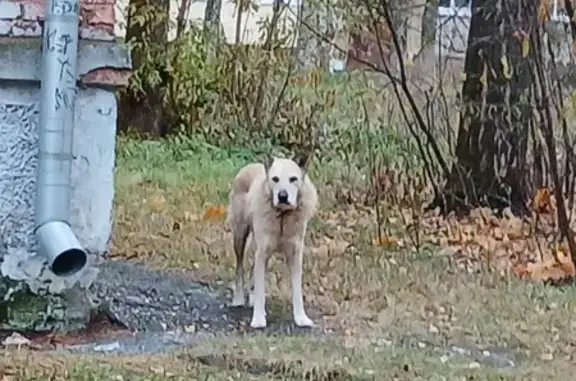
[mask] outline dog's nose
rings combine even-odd
[[[278,202],[282,204],[287,204],[288,202],[288,192],[284,190],[280,190],[278,193]]]

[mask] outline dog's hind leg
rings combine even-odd
[[[254,288],[253,307],[253,313],[251,323],[251,328],[264,328],[267,324],[266,320],[265,299],[265,276],[269,247],[266,241],[262,242],[257,242],[257,247],[254,260],[253,275]]]
[[[250,225],[245,223],[236,225],[233,231],[233,243],[236,260],[235,284],[231,306],[237,307],[245,305],[244,262],[244,255],[246,243],[250,232]]]

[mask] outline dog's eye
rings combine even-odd
[[[289,182],[292,183],[296,182],[298,179],[296,176],[291,177],[289,178]]]
[[[279,178],[276,176],[275,176],[271,178],[272,181],[276,183],[280,182],[279,181]]]

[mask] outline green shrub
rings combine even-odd
[[[171,43],[154,40],[154,23],[161,22],[162,12],[158,12],[148,18],[142,15],[139,21],[148,23],[141,36],[130,44],[134,50],[145,52],[131,79],[128,90],[132,95],[151,96],[157,92],[160,103],[157,107],[161,109],[174,144],[174,149],[168,153],[176,162],[187,155],[187,147],[196,151],[205,147],[216,147],[231,151],[251,152],[245,158],[274,150],[287,155],[314,150],[322,162],[338,161],[361,168],[377,165],[385,165],[401,156],[409,167],[414,158],[414,150],[406,136],[399,133],[392,118],[364,116],[365,101],[371,97],[373,103],[386,103],[385,97],[372,82],[359,73],[345,73],[334,76],[322,70],[304,72],[295,66],[294,54],[283,25],[275,18],[263,21],[259,27],[263,43],[257,46],[229,45],[217,39],[199,26],[191,25]],[[131,154],[129,144],[124,146],[126,156]]]

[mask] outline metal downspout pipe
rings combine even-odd
[[[77,91],[77,77],[76,73],[79,32],[79,0],[46,0],[46,17],[43,30],[39,135],[39,155],[36,188],[35,223],[35,233],[39,247],[39,253],[47,259],[50,269],[55,275],[64,277],[72,275],[83,269],[87,263],[87,255],[69,225],[71,186],[70,178],[73,155],[72,148],[74,124],[74,108]]]

